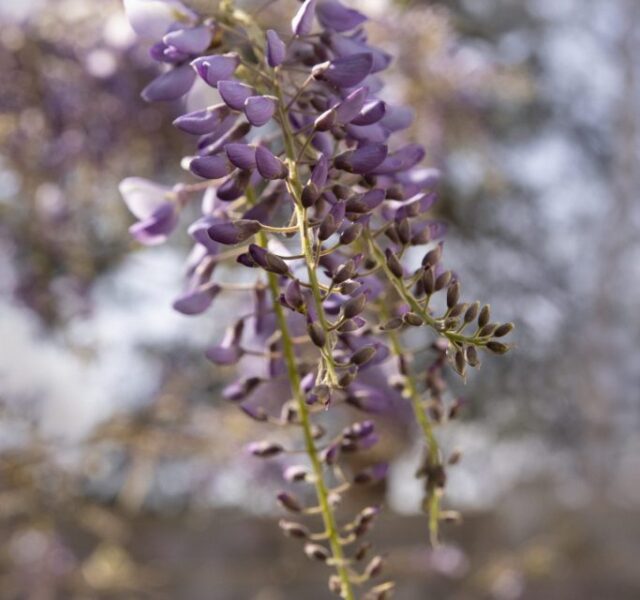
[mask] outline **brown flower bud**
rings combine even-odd
[[[509,351],[509,346],[500,342],[493,341],[489,341],[486,345],[487,349],[496,354],[500,355],[504,354]]]
[[[404,270],[400,261],[396,255],[389,249],[387,248],[385,252],[386,258],[386,262],[387,266],[394,276],[398,278],[402,278],[404,274]]]
[[[352,318],[360,314],[364,309],[366,305],[367,299],[366,294],[359,294],[359,295],[347,301],[343,306],[342,312],[344,317],[348,319]]]
[[[351,357],[351,363],[360,366],[364,365],[368,362],[375,356],[376,352],[376,348],[373,346],[365,346],[354,353]]]
[[[326,240],[333,235],[336,231],[338,227],[332,214],[328,214],[321,223],[318,232],[318,238],[322,241]]]
[[[326,343],[326,334],[322,326],[319,322],[313,322],[308,325],[308,334],[314,344],[318,347],[322,348]]]
[[[487,337],[493,335],[498,326],[496,323],[488,323],[482,327],[478,332],[478,336],[481,337]]]
[[[403,218],[397,226],[398,237],[400,241],[403,245],[407,245],[411,240],[411,226],[410,222],[407,218]]]
[[[484,305],[481,310],[478,319],[478,327],[483,328],[490,320],[490,305]]]
[[[331,557],[330,553],[325,547],[318,544],[309,543],[304,546],[304,551],[308,558],[320,561],[325,562]]]
[[[249,450],[252,455],[262,458],[269,458],[277,455],[283,452],[284,448],[278,443],[265,441],[256,442],[249,445]]]
[[[468,346],[466,349],[466,358],[467,362],[470,366],[475,367],[479,366],[480,362],[476,348],[473,346]]]
[[[310,533],[307,527],[299,523],[294,522],[283,519],[279,521],[279,526],[283,531],[284,534],[290,537],[300,539],[305,539],[309,537]]]
[[[466,371],[466,362],[464,352],[461,350],[459,350],[455,353],[454,360],[456,370],[460,375],[464,376]]]
[[[291,495],[285,492],[282,492],[277,495],[277,500],[280,505],[284,508],[292,512],[298,513],[302,511],[302,507],[298,500]]]
[[[437,247],[427,253],[423,258],[422,265],[426,267],[429,266],[434,266],[439,263],[442,255],[442,248],[439,244]]]
[[[358,239],[362,234],[363,230],[363,226],[359,223],[354,223],[343,231],[340,237],[340,243],[344,245],[348,245],[352,243]]]
[[[493,335],[498,338],[503,337],[509,334],[514,328],[514,324],[512,323],[507,323],[500,325],[495,331]]]
[[[417,314],[412,312],[407,312],[403,317],[404,322],[409,325],[418,327],[424,324],[423,318]]]
[[[473,321],[477,318],[480,308],[480,303],[477,301],[471,304],[470,304],[465,313],[464,318],[464,323],[469,323]]]
[[[302,192],[301,199],[301,203],[305,208],[309,208],[313,206],[317,201],[320,195],[320,192],[317,187],[313,182],[309,182],[304,188]]]
[[[424,290],[427,295],[431,295],[435,290],[435,278],[434,269],[430,267],[430,268],[425,269],[422,279]]]
[[[391,319],[382,325],[381,328],[384,332],[385,331],[395,330],[402,327],[403,322],[403,318],[397,317]]]
[[[348,280],[353,278],[356,273],[356,268],[353,260],[349,260],[337,268],[335,273],[332,278],[334,283],[338,285]]]
[[[447,306],[450,308],[454,307],[459,301],[460,293],[460,287],[459,282],[456,281],[449,285],[447,292]]]
[[[435,284],[435,291],[439,291],[443,289],[448,286],[452,278],[452,271],[445,271],[437,277]]]
[[[381,556],[375,556],[369,563],[365,569],[365,575],[368,579],[372,579],[378,576],[381,572],[383,568],[383,560]]]

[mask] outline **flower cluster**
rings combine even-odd
[[[510,347],[501,341],[513,326],[491,322],[489,306],[461,301],[460,280],[442,264],[444,225],[430,216],[439,173],[420,166],[425,151],[419,144],[402,142],[402,132],[412,124],[412,110],[385,102],[380,74],[389,66],[392,57],[367,41],[364,15],[334,0],[305,0],[294,15],[289,31],[263,31],[250,15],[223,1],[211,15],[197,15],[175,1],[129,0],[133,25],[160,37],[150,52],[167,69],[142,92],[146,101],[175,100],[187,94],[198,77],[217,92],[218,103],[176,118],[174,126],[195,137],[194,155],[185,158],[182,165],[203,181],[166,189],[136,178],[125,180],[120,189],[137,222],[131,232],[143,244],[161,243],[176,228],[182,208],[204,191],[203,215],[188,228],[194,243],[186,291],[174,302],[177,311],[190,315],[205,313],[221,292],[252,294],[254,310],[250,314],[231,318],[225,337],[205,352],[217,365],[237,365],[247,353],[264,360],[262,375],[241,375],[223,394],[258,421],[296,427],[302,432],[308,464],[288,466],[284,480],[314,487],[317,504],[311,507],[287,490],[277,496],[283,508],[299,517],[321,516],[324,530],[317,532],[301,521],[282,520],[281,526],[286,535],[304,540],[304,553],[335,568],[329,588],[346,599],[354,598],[354,587],[374,579],[383,568],[380,556],[364,563],[368,545],[357,545],[377,516],[378,507],[366,507],[346,524],[339,523],[334,509],[349,486],[370,484],[385,477],[387,464],[375,463],[354,474],[342,463],[345,455],[369,450],[377,438],[374,423],[366,418],[332,434],[313,421],[314,414],[343,403],[363,412],[377,412],[387,397],[402,391],[426,440],[426,460],[420,472],[427,478],[425,503],[434,540],[440,520],[451,516],[439,508],[445,480],[445,462],[433,431],[434,425],[457,413],[457,403],[445,408],[442,369],[449,364],[461,375],[480,364],[479,349],[502,355]],[[424,372],[412,366],[413,351],[405,347],[404,330],[419,327],[434,334],[435,363]],[[233,262],[255,274],[250,284],[221,281],[217,276],[219,264]],[[260,400],[273,381],[286,381],[284,399],[277,411]],[[260,441],[249,447],[254,456],[268,458],[288,453],[280,442]],[[387,598],[393,583],[386,582],[370,588],[367,598]],[[383,385],[371,383],[379,369],[388,375]]]

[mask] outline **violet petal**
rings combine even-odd
[[[235,53],[226,53],[228,54],[206,56],[200,57],[191,62],[192,67],[203,80],[212,87],[217,87],[219,82],[223,80],[227,80],[232,77],[239,63],[239,56]]]
[[[195,80],[195,74],[187,64],[174,68],[160,75],[145,87],[141,93],[142,98],[147,102],[166,101],[172,101],[180,98],[190,90]]]
[[[291,21],[291,25],[293,33],[298,36],[309,35],[312,31],[314,15],[315,16],[317,0],[306,0],[299,9]]]
[[[268,66],[273,67],[278,66],[284,62],[286,55],[286,45],[274,30],[270,29],[266,32],[267,43],[266,52]]]
[[[256,149],[256,163],[258,171],[263,178],[268,179],[284,179],[287,175],[287,168],[281,160],[272,154],[270,150],[263,146],[258,146]]]
[[[189,164],[189,169],[196,175],[205,179],[219,179],[228,175],[230,169],[228,162],[225,158],[219,155],[213,156],[202,156],[193,158]]]
[[[209,46],[213,37],[213,33],[210,27],[204,25],[202,26],[175,30],[166,34],[163,38],[163,42],[168,46],[172,46],[179,51],[188,54],[199,54],[206,50]]]
[[[336,0],[324,0],[318,7],[316,13],[319,21],[324,28],[338,32],[344,32],[354,29],[366,21],[367,17],[358,11],[344,6]]]
[[[240,143],[230,143],[225,146],[225,150],[228,158],[231,163],[238,168],[248,170],[255,168],[256,164],[255,157],[255,148],[249,145]]]
[[[244,108],[244,103],[246,99],[254,95],[255,93],[254,89],[250,86],[234,80],[226,80],[218,82],[218,90],[224,102],[232,109],[240,111]]]
[[[338,87],[352,87],[364,80],[371,71],[373,64],[373,59],[371,53],[360,53],[335,59],[326,65],[317,66],[314,70],[314,75],[318,78],[326,81]]]
[[[258,127],[267,123],[272,117],[276,109],[276,98],[269,96],[249,96],[244,103],[244,111],[248,121],[253,125]]]

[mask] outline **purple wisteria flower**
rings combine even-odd
[[[387,103],[382,75],[392,56],[368,42],[364,14],[336,0],[305,0],[298,8],[288,33],[263,28],[251,15],[229,5],[211,6],[211,14],[195,14],[176,1],[126,0],[135,29],[155,39],[151,54],[165,69],[142,93],[147,100],[176,100],[188,92],[197,76],[218,92],[220,103],[201,107],[175,119],[175,127],[195,137],[193,153],[181,165],[199,179],[171,189],[136,178],[124,180],[120,189],[130,210],[139,220],[130,230],[142,244],[162,243],[176,226],[181,206],[202,195],[202,214],[187,230],[195,245],[188,261],[188,283],[173,307],[186,316],[208,312],[219,295],[237,294],[245,297],[237,305],[253,307],[245,314],[216,314],[228,327],[222,340],[214,340],[204,354],[215,364],[236,368],[239,377],[225,388],[222,397],[237,403],[250,419],[297,430],[308,455],[307,465],[291,465],[284,471],[286,484],[314,487],[317,504],[307,507],[305,497],[286,490],[277,495],[279,504],[298,518],[320,513],[325,533],[314,534],[314,526],[284,519],[280,525],[287,536],[305,540],[305,555],[333,566],[329,587],[346,600],[355,599],[354,586],[372,582],[383,567],[379,556],[360,568],[363,551],[356,545],[376,519],[378,507],[366,507],[347,523],[339,521],[333,507],[349,486],[375,484],[386,477],[389,465],[368,455],[378,439],[377,425],[370,419],[336,426],[340,413],[320,427],[313,415],[340,406],[382,420],[393,411],[411,416],[425,441],[425,461],[418,474],[425,479],[425,503],[432,538],[436,540],[447,464],[433,430],[460,411],[447,406],[443,369],[451,367],[462,376],[480,364],[480,350],[501,355],[510,349],[502,340],[514,326],[492,322],[489,306],[462,300],[460,278],[443,265],[445,225],[432,215],[440,173],[422,165],[425,149],[403,137],[414,118],[412,109]],[[286,458],[289,449],[278,441],[260,441],[247,449],[256,458]],[[422,349],[409,352],[404,332],[420,328],[428,341]],[[373,584],[366,598],[386,598],[392,583]],[[245,270],[250,279],[232,280],[235,270]],[[358,452],[358,462],[346,460]]]

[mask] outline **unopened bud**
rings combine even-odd
[[[409,325],[417,327],[423,325],[424,321],[422,317],[417,314],[412,312],[407,312],[403,317],[404,322]]]
[[[308,558],[320,561],[325,563],[330,557],[330,552],[324,547],[318,544],[307,543],[304,548],[304,551]]]
[[[465,323],[469,323],[475,320],[479,313],[480,307],[480,303],[477,301],[468,306],[463,319]]]
[[[514,328],[514,324],[512,323],[507,323],[500,325],[495,331],[493,335],[498,338],[503,337],[509,334]]]
[[[351,363],[352,363],[358,366],[362,366],[371,360],[375,356],[376,352],[376,348],[373,346],[365,346],[354,353],[351,357]]]
[[[489,341],[486,345],[487,349],[494,353],[499,355],[504,354],[509,351],[509,346],[500,342],[493,341]]]
[[[365,294],[360,294],[357,296],[347,301],[343,306],[343,316],[348,319],[352,318],[360,314],[364,309],[366,305],[367,299]]]
[[[450,284],[447,290],[447,306],[450,308],[454,307],[458,302],[460,295],[460,286],[457,281],[451,284]]]
[[[387,266],[394,276],[398,278],[402,278],[404,274],[404,270],[400,261],[396,255],[389,249],[385,250]]]
[[[288,521],[283,519],[279,521],[279,527],[283,530],[284,534],[290,537],[300,539],[306,539],[309,537],[310,533],[307,527],[299,523]]]
[[[490,320],[490,305],[484,305],[481,310],[478,319],[478,327],[483,328]]]
[[[253,455],[262,458],[269,458],[277,455],[283,452],[284,448],[280,444],[272,442],[262,441],[250,444],[248,448],[249,452]]]
[[[326,334],[321,324],[317,322],[309,323],[307,330],[309,336],[311,340],[316,346],[321,348],[325,346],[326,342]]]
[[[280,505],[284,508],[292,512],[298,513],[302,511],[302,507],[298,500],[291,495],[285,492],[282,492],[277,495],[277,500]]]

